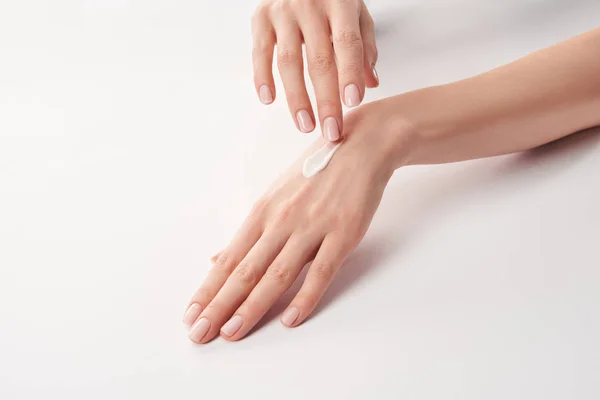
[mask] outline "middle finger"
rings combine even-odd
[[[323,136],[328,140],[334,142],[341,138],[342,126],[342,108],[340,99],[337,70],[330,34],[329,24],[325,17],[309,7],[299,18],[299,24],[305,40],[309,74],[312,82],[317,100],[318,113]]]
[[[302,41],[300,30],[295,20],[289,14],[281,14],[274,19],[274,23],[277,36],[277,59],[278,67],[285,91],[289,109],[296,122],[297,128],[301,131],[305,133],[311,132],[314,128],[314,117],[312,108],[305,84],[303,66]]]

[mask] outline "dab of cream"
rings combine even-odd
[[[322,147],[309,157],[305,161],[303,165],[303,176],[307,178],[314,176],[325,168],[341,144],[341,142],[336,144],[334,143],[328,143]]]

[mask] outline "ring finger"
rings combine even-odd
[[[303,66],[302,41],[300,30],[295,20],[287,14],[282,14],[275,18],[274,23],[277,36],[277,59],[278,67],[285,91],[289,109],[296,123],[298,129],[305,133],[311,132],[315,128],[314,120],[314,116],[310,100],[305,85]]]

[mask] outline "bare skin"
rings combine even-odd
[[[197,343],[206,343],[218,335],[233,341],[243,338],[291,285],[308,262],[313,261],[302,287],[280,318],[284,326],[297,327],[310,315],[347,257],[364,236],[380,202],[384,189],[395,170],[405,165],[443,163],[505,154],[533,148],[586,128],[600,126],[600,30],[596,29],[479,76],[446,85],[428,88],[365,104],[346,116],[344,123],[345,140],[327,168],[315,177],[306,180],[300,172],[304,157],[325,142],[321,139],[282,175],[259,201],[232,241],[218,256],[207,278],[191,299],[183,321],[192,327],[189,338]]]

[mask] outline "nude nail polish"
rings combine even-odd
[[[314,123],[309,113],[305,110],[299,110],[296,115],[297,121],[301,131],[305,133],[311,132],[314,128]]]
[[[241,327],[243,323],[243,318],[239,315],[234,315],[221,329],[221,331],[224,335],[229,336],[233,336]]]
[[[270,88],[266,85],[262,85],[259,89],[259,95],[260,101],[264,104],[269,104],[273,102],[273,97]]]
[[[191,329],[189,336],[192,341],[196,342],[200,342],[209,330],[211,325],[209,320],[206,318],[202,318],[195,323],[195,324]]]
[[[360,93],[357,85],[355,84],[350,84],[345,87],[344,92],[344,99],[346,106],[351,107],[355,107],[359,105],[360,103]]]
[[[188,326],[191,326],[198,317],[202,311],[202,307],[197,303],[192,303],[188,308],[185,313],[183,319],[183,323]]]
[[[379,84],[379,77],[377,72],[375,66],[373,66],[372,71],[373,75],[376,79]]]
[[[298,309],[295,307],[291,307],[293,308],[290,308],[284,312],[281,318],[282,323],[288,327],[293,325],[294,323],[298,318],[300,313]]]
[[[333,142],[338,140],[340,136],[339,132],[339,128],[336,119],[332,117],[329,117],[324,120],[323,125],[323,129],[325,138],[330,141]]]

